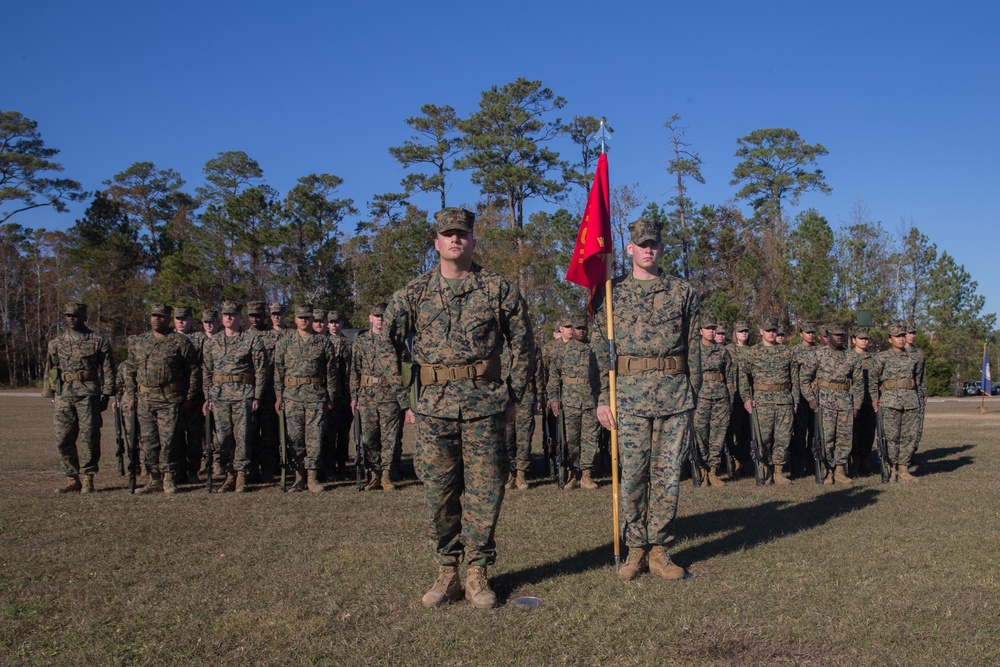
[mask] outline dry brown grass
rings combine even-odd
[[[128,497],[107,450],[97,495],[58,498],[50,491],[60,483],[48,403],[39,398],[2,396],[0,532],[0,659],[4,664],[239,665],[304,664],[592,664],[614,660],[621,665],[850,665],[995,664],[1000,659],[997,560],[1000,407],[983,416],[975,413],[976,402],[934,403],[929,408],[919,484],[886,486],[869,477],[851,488],[825,488],[801,481],[789,488],[759,488],[746,479],[716,491],[683,487],[676,558],[698,576],[685,582],[619,582],[611,569],[610,491],[561,493],[549,482],[507,496],[498,531],[500,559],[490,574],[504,606],[484,613],[462,604],[427,611],[418,600],[435,575],[425,531],[422,487],[411,481],[399,492],[357,494],[350,483],[336,484],[327,494],[282,495],[272,487],[242,496],[208,496],[193,486],[174,496]],[[522,610],[509,602],[519,594],[543,597],[542,607]]]

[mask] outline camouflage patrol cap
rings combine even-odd
[[[247,315],[253,315],[262,316],[267,314],[266,309],[267,311],[265,302],[261,301],[251,301],[247,303]]]
[[[569,324],[566,326],[571,326],[574,328],[586,328],[589,326],[588,319],[586,315],[575,315],[568,320]]]
[[[779,331],[779,325],[777,319],[773,318],[767,318],[762,320],[759,329],[766,331],[772,330]]]
[[[917,333],[917,328],[914,322],[908,322],[904,324],[906,328],[906,333],[910,333],[915,334]]]
[[[648,241],[653,241],[660,244],[661,238],[661,225],[655,220],[648,218],[640,218],[629,224],[630,240],[633,244],[640,245]]]
[[[736,332],[745,331],[749,331],[750,327],[748,322],[744,321],[737,321],[734,325],[733,330]]]
[[[174,312],[174,318],[185,318],[193,316],[193,311],[191,306],[179,306]]]
[[[841,323],[834,322],[826,325],[826,335],[845,335],[848,329]]]
[[[273,315],[284,315],[286,311],[285,306],[278,302],[273,302],[269,304],[269,313]]]
[[[814,322],[808,321],[802,321],[799,326],[799,331],[803,333],[816,333],[816,326]]]
[[[149,312],[150,315],[158,315],[163,317],[170,318],[172,314],[172,308],[168,305],[161,303],[154,303],[150,305]]]
[[[717,323],[716,332],[718,334],[723,334],[727,333],[727,328],[724,322],[719,322]]]
[[[314,320],[327,320],[327,311],[323,309],[315,308],[312,313]]]
[[[370,310],[370,315],[376,317],[383,317],[387,306],[386,302],[382,302],[373,305]]]
[[[65,306],[63,313],[65,315],[74,315],[78,316],[87,314],[87,305],[79,302],[68,302]]]
[[[718,330],[718,323],[716,319],[711,317],[707,317],[702,319],[700,326],[700,328],[709,329],[714,329]]]
[[[906,323],[901,323],[897,322],[890,325],[889,330],[889,336],[895,336],[906,335],[908,327]]]
[[[777,329],[776,334],[779,336],[787,336],[786,327],[780,325]]]
[[[237,302],[233,301],[224,301],[221,310],[221,314],[226,315],[238,315],[242,314],[242,305]]]
[[[312,303],[305,303],[303,304],[296,305],[295,310],[295,318],[312,318],[314,315],[314,309]]]
[[[327,317],[328,321],[333,322],[338,322],[343,323],[344,319],[341,315],[338,310],[332,310],[327,313]]]
[[[201,322],[208,322],[215,321],[219,316],[218,310],[214,309],[206,309],[202,311]]]
[[[475,214],[462,208],[454,207],[439,210],[434,216],[437,223],[437,232],[442,234],[445,232],[455,230],[464,231],[471,234],[473,231],[475,219]]]
[[[854,338],[859,339],[869,339],[869,330],[865,327],[857,327],[852,334]]]

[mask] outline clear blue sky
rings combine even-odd
[[[463,116],[474,109],[483,89],[522,77],[539,80],[569,102],[562,115],[606,116],[615,130],[610,161],[612,183],[637,183],[647,200],[663,203],[670,197],[664,120],[679,112],[693,149],[700,153],[707,182],[690,193],[698,203],[722,203],[737,191],[730,184],[737,138],[761,127],[789,127],[830,150],[821,163],[833,194],[804,196],[799,208],[816,207],[836,228],[859,199],[888,230],[910,221],[967,267],[987,300],[987,312],[1000,312],[997,249],[1000,225],[995,194],[1000,168],[1000,47],[1000,5],[992,2],[655,2],[637,3],[475,2],[287,3],[255,2],[91,3],[39,1],[9,3],[5,9],[0,108],[17,110],[38,121],[46,144],[59,149],[66,175],[92,189],[138,160],[179,170],[191,189],[200,184],[203,164],[222,150],[243,150],[260,163],[270,184],[285,193],[300,176],[315,172],[335,173],[346,180],[341,192],[363,209],[373,194],[398,190],[404,171],[386,152],[411,134],[403,121],[425,103],[450,104]],[[67,215],[43,213],[20,218],[23,225],[65,228],[83,213],[80,206]],[[457,174],[448,204],[473,204],[477,197],[465,174]],[[432,211],[436,200],[428,194],[415,202]],[[357,220],[349,220],[343,230],[350,235]]]

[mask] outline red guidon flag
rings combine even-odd
[[[606,154],[600,154],[593,183],[578,234],[571,261],[565,279],[590,289],[588,309],[592,314],[594,298],[607,279],[605,255],[613,253],[610,214],[608,164]]]

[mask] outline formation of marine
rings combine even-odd
[[[287,326],[284,304],[228,301],[202,312],[198,331],[190,306],[149,305],[149,331],[129,338],[127,359],[116,369],[109,340],[86,327],[87,305],[73,302],[65,307],[65,331],[49,343],[43,394],[53,400],[57,447],[67,481],[58,493],[92,492],[100,461],[102,413],[112,403],[120,473],[130,475],[129,489],[141,494],[176,493],[179,485],[204,484],[210,491],[239,493],[280,480],[282,490],[321,492],[326,482],[346,479],[352,426],[355,441],[354,474],[358,490],[394,490],[399,482],[403,422],[416,425],[416,470],[424,485],[439,577],[422,601],[432,607],[462,598],[481,608],[497,604],[486,575],[496,556],[494,532],[505,490],[528,490],[536,415],[541,414],[544,476],[556,478],[561,489],[597,490],[612,428],[619,441],[621,534],[630,553],[618,573],[626,581],[648,572],[670,580],[687,574],[668,557],[683,469],[703,488],[720,487],[742,475],[754,475],[758,484],[786,485],[807,474],[821,484],[846,484],[873,471],[874,443],[884,481],[911,482],[927,394],[926,357],[912,346],[914,327],[901,323],[889,327],[889,349],[872,355],[868,330],[802,322],[796,346],[785,345],[786,332],[778,320],[761,321],[753,344],[749,321],[734,322],[730,344],[726,324],[703,315],[691,285],[660,271],[661,229],[644,218],[630,225],[631,271],[613,281],[611,305],[598,300],[593,318],[573,313],[558,321],[553,339],[543,346],[533,330],[524,299],[514,284],[473,262],[475,215],[462,209],[446,209],[436,214],[439,264],[369,311],[368,329],[349,340],[341,316],[301,302],[293,307],[294,326]],[[616,314],[614,348],[605,335],[610,305]],[[610,393],[611,349],[618,388],[613,411]],[[464,586],[457,569],[464,561],[469,567]]]

